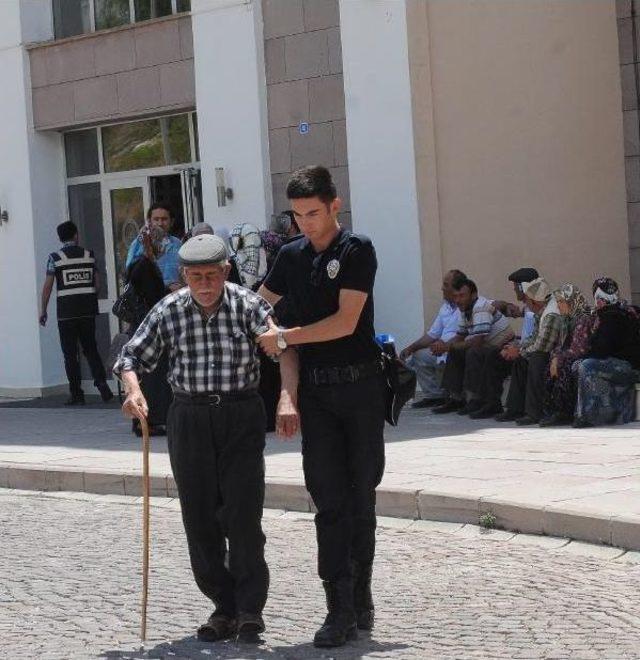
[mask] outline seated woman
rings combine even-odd
[[[593,289],[596,308],[593,329],[585,359],[575,362],[573,366],[577,389],[577,401],[575,413],[574,427],[579,428],[598,425],[627,423],[633,420],[635,413],[635,384],[637,375],[634,369],[640,368],[640,336],[637,312],[619,297],[618,283],[609,278],[600,278],[594,282]]]
[[[152,230],[145,240],[145,250],[144,255],[131,263],[126,272],[126,282],[130,283],[138,297],[143,303],[140,310],[140,315],[129,328],[129,334],[133,335],[150,309],[166,295],[169,291],[166,287],[156,261],[158,245],[157,238]],[[148,422],[151,435],[164,435],[166,431],[166,422],[168,411],[173,395],[167,380],[168,364],[168,357],[164,354],[158,365],[154,371],[141,376],[141,387],[149,406]],[[133,419],[132,430],[136,435],[141,436],[141,430],[139,420]]]
[[[584,356],[588,350],[592,324],[592,316],[586,299],[578,287],[569,282],[553,293],[558,305],[559,310],[565,321],[557,348],[552,351],[550,357],[549,370],[546,381],[546,391],[544,404],[545,416],[539,424],[544,427],[569,424],[573,421],[576,399],[576,394],[572,374],[572,363]]]

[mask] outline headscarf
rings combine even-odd
[[[553,292],[553,294],[557,301],[565,301],[569,307],[569,316],[572,318],[578,315],[586,313],[588,310],[588,304],[586,298],[578,287],[571,283],[567,283]]]
[[[595,302],[601,301],[608,305],[612,305],[617,303],[620,301],[618,284],[613,279],[606,277],[595,279],[592,289]]]

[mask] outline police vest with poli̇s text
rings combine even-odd
[[[61,320],[95,316],[98,312],[98,305],[95,282],[95,258],[93,252],[79,246],[67,246],[51,254],[54,263],[57,292],[57,318]]]

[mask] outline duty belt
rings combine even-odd
[[[223,406],[228,404],[246,400],[256,397],[258,393],[257,389],[229,392],[214,392],[196,393],[192,394],[181,390],[174,389],[173,394],[176,401],[197,405]]]
[[[304,373],[304,382],[314,385],[331,385],[353,383],[383,373],[385,367],[381,359],[374,361],[360,364],[330,367],[322,367],[308,368]]]

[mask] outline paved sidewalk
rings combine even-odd
[[[640,424],[587,430],[523,428],[491,422],[476,422],[453,415],[439,417],[425,411],[405,410],[398,429],[387,428],[387,469],[377,497],[380,515],[478,524],[481,515],[492,512],[497,526],[508,530],[568,537],[640,550]],[[90,409],[32,409],[0,408],[0,487],[138,495],[141,489],[139,440],[130,433],[130,425],[115,408],[97,406]],[[287,443],[269,436],[266,454],[267,476],[267,507],[310,512],[312,505],[303,484],[299,440]],[[152,438],[153,495],[176,496],[164,438]]]
[[[376,617],[375,630],[339,649],[315,649],[310,642],[325,613],[321,584],[316,575],[315,533],[309,514],[267,510],[263,523],[271,584],[264,614],[267,628],[260,646],[229,642],[206,644],[195,640],[195,628],[209,616],[211,605],[197,590],[191,573],[178,502],[165,497],[152,502],[148,642],[141,650],[139,638],[140,607],[141,511],[138,498],[80,493],[33,494],[0,489],[0,525],[4,545],[0,573],[0,657],[12,660],[144,660],[419,660],[502,659],[637,660],[640,646],[640,553],[554,538],[482,530],[472,525],[382,518],[378,532],[373,582]]]

